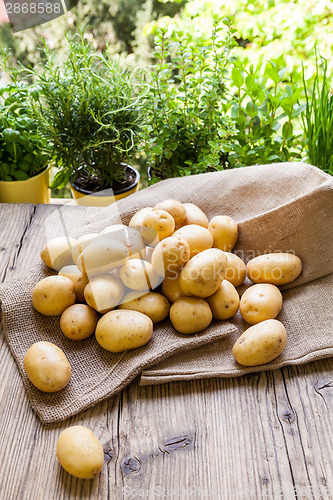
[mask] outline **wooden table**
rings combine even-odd
[[[331,499],[333,495],[333,433],[331,415],[333,403],[333,359],[230,379],[214,379],[172,383],[149,387],[139,387],[137,379],[116,396],[64,422],[44,427],[30,408],[17,368],[2,333],[0,360],[0,402],[1,408],[0,431],[0,500],[103,499],[141,498],[257,500],[262,499]],[[96,210],[82,207],[38,206],[26,205],[0,205],[0,269],[2,282],[18,276],[39,259],[39,253],[45,238],[45,219],[55,210],[62,210],[71,231],[84,223],[87,215]],[[102,442],[105,452],[105,465],[100,476],[94,480],[77,480],[61,469],[56,458],[56,444],[60,431],[75,424],[85,425],[93,430]]]

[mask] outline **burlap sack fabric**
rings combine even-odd
[[[2,302],[2,321],[11,351],[17,363],[32,406],[44,422],[62,420],[87,408],[119,391],[144,369],[141,382],[145,384],[190,378],[215,376],[238,376],[248,372],[277,368],[285,364],[300,363],[313,359],[333,355],[332,315],[333,229],[333,179],[314,167],[300,163],[256,166],[234,170],[168,180],[141,191],[103,210],[86,225],[80,228],[74,236],[95,232],[113,223],[126,223],[137,210],[171,197],[181,201],[195,203],[210,217],[219,214],[229,215],[239,223],[239,238],[235,252],[246,260],[256,255],[270,251],[294,251],[302,260],[304,267],[302,274],[284,293],[285,304],[279,318],[285,323],[288,333],[288,347],[276,361],[258,368],[243,368],[232,358],[231,347],[245,326],[238,316],[231,321],[215,322],[204,332],[191,336],[178,335],[167,320],[155,326],[153,338],[147,346],[120,354],[109,353],[98,346],[93,337],[75,344],[64,337],[59,328],[59,318],[47,318],[34,311],[31,304],[31,294],[34,284],[48,273],[42,265],[34,266],[26,276],[0,286],[0,298]],[[34,388],[26,378],[23,368],[23,357],[28,347],[39,339],[54,342],[65,351],[72,368],[71,382],[63,391],[53,394],[43,393]]]

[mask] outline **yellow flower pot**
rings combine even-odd
[[[73,197],[75,200],[77,205],[84,206],[88,206],[105,207],[121,199],[126,197],[135,192],[138,191],[139,187],[140,174],[135,168],[129,166],[127,167],[136,173],[136,177],[132,184],[126,188],[120,191],[114,192],[110,189],[99,192],[92,193],[86,190],[76,188],[71,182],[71,189]]]
[[[40,203],[45,204],[50,202],[49,176],[50,172],[50,167],[39,174],[24,181],[0,181],[0,203],[33,203],[35,204]]]

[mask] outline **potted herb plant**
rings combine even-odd
[[[32,105],[39,127],[40,132],[50,146],[55,163],[59,170],[52,183],[51,188],[60,188],[70,183],[73,194],[79,204],[84,200],[82,204],[106,205],[133,192],[138,189],[139,172],[127,162],[134,159],[140,138],[142,118],[140,88],[135,84],[136,80],[128,70],[122,69],[119,63],[111,58],[109,50],[102,54],[95,52],[91,43],[86,39],[83,29],[67,40],[67,57],[60,63],[44,42],[43,65],[30,71],[33,75],[38,93]],[[112,190],[112,196],[105,196],[105,190]]]
[[[50,199],[49,178],[49,165],[50,157],[45,150],[45,142],[38,132],[38,126],[32,115],[29,105],[30,86],[20,83],[17,79],[17,73],[13,72],[12,77],[12,82],[7,86],[0,88],[0,202],[7,203],[20,203],[24,202],[35,203],[48,203]]]

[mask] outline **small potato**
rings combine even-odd
[[[175,228],[175,222],[172,216],[167,212],[163,210],[153,210],[149,212],[143,216],[142,225],[140,228],[140,233],[145,243],[152,246],[156,246],[158,242],[169,236],[174,232]]]
[[[83,250],[77,261],[77,266],[82,273],[86,274],[90,277],[104,274],[113,270],[122,265],[129,256],[129,250],[124,244],[116,240],[105,237],[97,241],[92,243]]]
[[[76,240],[73,238],[64,236],[62,237],[58,237],[48,241],[44,246],[42,250],[40,255],[43,262],[46,266],[56,271],[58,271],[65,266],[74,264],[72,257],[72,247],[76,244]]]
[[[69,278],[57,275],[58,276],[50,276],[43,279],[37,283],[32,292],[32,302],[35,309],[40,313],[47,316],[54,316],[61,315],[64,310],[75,303],[76,297],[73,283]]]
[[[218,249],[208,249],[193,257],[184,267],[181,271],[179,280],[180,288],[185,295],[205,298],[216,292],[220,286],[224,277],[224,272],[227,260],[226,253]]]
[[[109,312],[98,321],[95,335],[98,343],[105,349],[112,352],[120,352],[140,347],[148,343],[153,333],[153,322],[148,316],[137,311],[123,309]]]
[[[181,267],[189,261],[190,257],[190,248],[186,240],[180,237],[171,236],[161,241],[154,249],[151,262],[154,270],[157,274],[163,277],[172,275],[176,272],[177,273]]]
[[[302,270],[302,264],[300,258],[293,254],[287,253],[272,253],[259,256],[249,261],[247,265],[247,275],[253,283],[268,283],[276,285],[283,285],[294,281],[300,274]]]
[[[231,252],[237,240],[238,234],[238,227],[236,222],[232,218],[225,216],[214,216],[209,223],[208,228],[212,235],[214,240],[213,245],[214,247],[227,252]]]
[[[106,228],[101,232],[103,236],[114,239],[124,244],[128,248],[129,252],[129,258],[141,258],[145,249],[145,244],[140,234],[136,229],[122,225],[114,225]]]
[[[212,248],[213,244],[213,238],[210,232],[205,228],[198,225],[193,224],[184,226],[176,231],[173,235],[174,236],[180,237],[186,240],[190,248],[190,258],[205,250]]]
[[[77,478],[84,479],[91,479],[96,477],[100,472],[103,466],[104,460],[104,455],[103,448],[100,442],[93,432],[89,429],[81,425],[70,427],[62,431],[58,439],[56,452],[59,463],[68,473]]]
[[[275,318],[279,313],[282,307],[282,295],[279,289],[275,285],[267,284],[255,284],[257,285],[250,286],[242,295],[240,303],[240,312],[244,320],[251,324],[256,324],[262,321]]]
[[[84,290],[89,281],[87,276],[81,273],[76,265],[72,265],[70,266],[66,266],[61,269],[58,274],[66,277],[70,279],[74,285],[74,289],[77,301],[81,302],[85,302],[84,295]]]
[[[119,273],[120,278],[124,285],[129,288],[133,290],[140,291],[147,291],[156,288],[162,280],[157,274],[150,263],[140,259],[131,259],[124,263],[124,265],[120,268]]]
[[[76,265],[79,256],[82,251],[89,245],[94,242],[98,240],[99,236],[100,235],[92,233],[90,234],[86,234],[78,238],[76,243],[73,245],[72,250],[72,259],[75,265]]]
[[[150,292],[137,298],[131,299],[131,294],[134,292],[130,292],[123,298],[123,303],[119,305],[119,309],[127,309],[137,311],[142,313],[148,316],[153,322],[153,323],[157,323],[163,320],[168,316],[169,312],[170,306],[167,299],[162,295],[154,292]]]
[[[109,274],[101,275],[91,279],[84,292],[85,299],[88,305],[97,311],[103,314],[115,308],[120,303],[125,291],[123,284],[117,276],[112,273]]]
[[[200,298],[186,297],[175,301],[170,309],[170,319],[173,326],[179,333],[188,334],[198,333],[208,327],[212,320],[212,313],[210,308],[206,301]]]
[[[166,277],[164,279],[162,285],[162,292],[171,304],[172,303],[181,298],[185,297],[185,295],[182,291],[180,287],[179,280],[179,276],[180,275],[176,274],[174,276]]]
[[[193,224],[201,226],[205,228],[208,228],[208,224],[209,224],[208,220],[206,216],[200,208],[194,204],[190,203],[183,203],[184,209],[185,207],[186,216],[184,221],[182,225],[189,225]]]
[[[227,251],[227,264],[225,272],[225,279],[231,283],[234,287],[238,287],[243,283],[246,276],[246,266],[242,259],[241,259],[236,255]]]
[[[23,361],[24,369],[31,383],[41,391],[51,393],[59,391],[68,385],[71,375],[71,367],[64,353],[59,347],[54,344],[49,342],[42,341],[34,344],[27,350]]]
[[[163,210],[167,212],[174,218],[175,224],[177,226],[179,226],[185,221],[186,215],[185,207],[179,201],[171,199],[169,199],[158,203],[158,204],[154,206],[154,210]]]
[[[217,291],[212,295],[206,298],[206,299],[212,311],[214,319],[219,320],[226,320],[231,318],[237,313],[240,299],[237,291],[233,285],[228,281],[224,279],[221,284]]]
[[[138,230],[143,224],[143,219],[146,214],[150,213],[153,209],[152,207],[145,207],[134,214],[129,223],[129,227],[133,228]]]
[[[277,320],[273,319],[269,319],[248,328],[237,340],[233,347],[233,354],[237,362],[244,366],[255,366],[267,363],[278,357],[284,349],[287,341],[287,336],[285,328],[283,324]]]
[[[94,333],[99,316],[94,309],[84,304],[74,304],[64,311],[60,319],[60,327],[64,335],[68,338],[76,341],[85,339]]]

